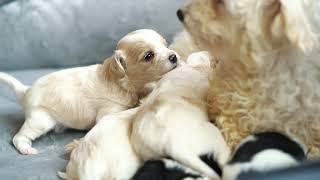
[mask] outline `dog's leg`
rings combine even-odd
[[[18,133],[14,136],[13,141],[14,146],[17,148],[20,153],[26,155],[36,154],[39,152],[34,148],[32,148],[32,141],[42,135],[53,129],[55,127],[56,123],[46,111],[37,109],[38,110],[35,110],[31,111],[30,115],[26,120],[23,125],[20,129]]]
[[[184,165],[193,169],[194,170],[199,172],[213,180],[220,179],[219,175],[212,169],[207,165],[198,157],[194,155],[184,153],[180,152],[181,153],[177,152],[176,154],[172,156],[173,158]]]

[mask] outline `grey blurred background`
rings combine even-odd
[[[68,66],[74,66],[85,65],[100,62],[112,53],[117,41],[128,32],[142,28],[151,28],[157,30],[162,34],[170,41],[172,37],[181,27],[175,16],[175,12],[182,4],[184,0],[75,0],[19,0],[13,1],[1,0],[0,5],[3,4],[0,10],[0,70],[11,70]]]
[[[99,63],[112,54],[118,40],[128,32],[142,28],[150,28],[154,29],[166,37],[169,43],[173,36],[180,31],[181,26],[175,15],[176,10],[184,4],[184,0],[14,0],[0,0],[0,71],[4,71],[14,76],[26,84],[30,84],[39,77],[51,72],[65,68]],[[19,154],[11,144],[11,139],[21,126],[24,120],[24,115],[13,94],[7,87],[0,83],[0,179],[58,179],[56,172],[64,168],[67,162],[64,156],[64,145],[76,138],[82,137],[85,132],[69,130],[59,134],[51,133],[36,140],[33,146],[39,150],[40,154],[33,156],[24,156]]]

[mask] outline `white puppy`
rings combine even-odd
[[[146,99],[141,106],[133,122],[131,138],[131,142],[137,154],[145,161],[152,159],[164,157],[170,157],[186,166],[191,168],[210,178],[217,179],[219,178],[218,174],[211,168],[211,164],[216,164],[223,165],[227,161],[229,154],[229,149],[220,132],[214,125],[209,122],[206,110],[205,98],[209,87],[209,75],[211,71],[208,53],[200,52],[192,55],[187,59],[187,64],[168,73],[160,80],[154,90]],[[209,162],[205,160],[208,156],[211,157]]]
[[[36,154],[37,150],[31,147],[32,141],[42,135],[53,129],[58,125],[76,129],[90,129],[95,123],[95,121],[104,115],[110,113],[122,111],[135,106],[137,104],[142,87],[147,83],[160,79],[162,75],[176,67],[178,58],[175,52],[167,48],[165,39],[155,31],[151,30],[139,30],[130,33],[121,39],[118,44],[114,55],[108,59],[102,64],[63,70],[45,76],[39,79],[30,88],[24,85],[12,77],[4,73],[0,73],[0,80],[13,89],[19,102],[24,108],[26,119],[22,127],[13,139],[13,143],[18,150],[23,154]]]
[[[72,143],[67,146],[71,152],[70,160],[66,169],[66,173],[59,173],[59,176],[64,179],[97,180],[127,180],[131,178],[139,167],[140,165],[140,161],[134,152],[129,141],[129,134],[132,118],[138,109],[134,108],[129,110],[104,116],[89,132],[86,136],[79,141]]]

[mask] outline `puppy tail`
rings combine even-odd
[[[0,81],[1,81],[11,88],[14,92],[19,103],[20,103],[23,107],[24,103],[25,94],[28,89],[28,87],[24,85],[19,81],[12,76],[11,76],[8,74],[1,72],[0,73]]]
[[[67,174],[64,172],[59,171],[58,174],[58,176],[59,178],[67,180],[68,178]]]

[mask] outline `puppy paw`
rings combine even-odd
[[[187,64],[196,66],[197,65],[203,65],[210,66],[210,62],[212,58],[208,52],[206,51],[201,51],[199,52],[193,53],[189,56],[187,60]]]
[[[34,148],[30,147],[22,149],[19,150],[21,154],[26,155],[33,155],[38,154],[38,150]]]
[[[67,153],[70,153],[79,146],[81,139],[79,140],[74,139],[73,142],[70,143],[65,146],[65,149]]]

